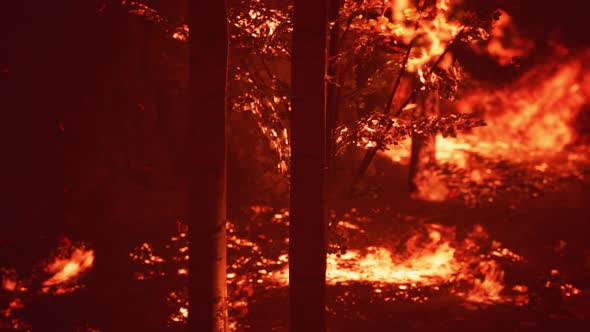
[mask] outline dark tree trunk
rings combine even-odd
[[[228,42],[226,5],[225,1],[191,1],[189,11],[190,41],[190,128],[190,132],[186,155],[189,167],[188,182],[188,211],[190,267],[189,280],[189,330],[195,332],[211,332],[228,331],[227,315],[226,262],[226,113],[226,87],[228,48]]]
[[[429,196],[421,191],[420,183],[421,173],[428,167],[436,163],[435,154],[435,136],[430,134],[423,135],[413,134],[412,137],[410,164],[409,169],[409,191],[411,196],[417,198],[423,198]],[[439,97],[437,92],[419,92],[416,97],[417,116],[429,116],[438,114],[439,102]]]
[[[74,109],[71,100],[74,73],[70,61],[75,60],[72,44],[75,42],[73,21],[77,13],[73,12],[73,1],[51,2],[5,2],[0,15],[0,38],[2,45],[0,56],[0,95],[0,107],[5,125],[0,136],[2,144],[2,208],[4,221],[0,227],[0,267],[14,267],[20,275],[29,275],[34,264],[54,250],[59,236],[70,235],[65,218],[68,196],[65,189],[68,151],[64,151],[66,135],[70,129],[70,123],[63,123],[64,115]],[[45,294],[31,295],[22,292],[22,298],[25,308],[19,315],[37,331],[63,331],[72,330],[72,320],[63,313],[71,308],[72,302],[68,296],[52,297]],[[12,330],[6,323],[13,318],[9,315],[0,319],[3,331]],[[8,297],[3,296],[2,307],[11,296],[8,292]],[[31,294],[37,286],[33,283]]]
[[[325,314],[326,233],[325,187],[326,173],[326,84],[325,79],[327,64],[327,18],[328,0],[295,0],[292,70],[292,102],[291,135],[292,152],[291,163],[291,216],[289,253],[290,269],[289,278],[290,286],[289,293],[290,319],[289,326],[291,332],[303,332],[326,331]]]

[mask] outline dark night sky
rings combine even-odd
[[[541,40],[548,38],[551,34],[559,31],[561,34],[561,41],[571,47],[590,46],[590,14],[587,8],[590,3],[583,0],[564,0],[560,1],[534,0],[521,0],[519,1],[510,1],[510,10],[514,18],[520,29]]]

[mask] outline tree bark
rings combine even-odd
[[[190,43],[190,132],[187,153],[187,160],[190,167],[188,177],[188,213],[190,262],[189,267],[189,330],[195,332],[228,331],[226,273],[226,104],[228,46],[227,3],[223,1],[191,1],[189,9]]]
[[[327,56],[328,0],[295,0],[292,67],[291,162],[291,213],[289,255],[290,272],[289,305],[290,309],[289,330],[293,332],[322,332],[326,330],[325,311],[326,236],[325,184],[327,164],[326,135],[326,88]]]

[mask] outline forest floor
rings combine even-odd
[[[490,238],[523,257],[523,261],[506,268],[504,272],[505,291],[517,284],[528,286],[529,302],[523,305],[499,301],[495,303],[471,303],[442,287],[438,288],[417,286],[409,292],[399,293],[399,283],[373,285],[369,282],[352,282],[345,285],[328,285],[329,330],[335,332],[376,331],[587,331],[590,327],[590,244],[587,231],[590,220],[589,187],[573,181],[558,192],[545,193],[542,197],[504,200],[500,197],[495,202],[474,207],[468,207],[460,201],[435,203],[409,199],[405,191],[398,188],[407,188],[407,167],[393,166],[386,174],[365,179],[365,190],[374,194],[347,200],[333,199],[331,205],[339,217],[346,216],[363,229],[362,234],[349,235],[348,250],[361,249],[370,246],[387,246],[397,242],[396,238],[407,236],[408,230],[420,228],[421,223],[439,224],[454,231],[457,238],[463,238],[477,225],[481,225]],[[255,331],[286,331],[284,323],[287,317],[287,297],[285,288],[263,291],[250,304],[245,323]],[[546,283],[552,270],[558,272],[561,284],[557,288],[569,283],[580,291],[578,295],[568,296]],[[345,191],[350,182],[340,182],[345,184],[333,197]],[[426,302],[411,299],[427,296]]]
[[[412,285],[404,292],[398,291],[407,287],[398,283],[353,281],[341,283],[331,283],[328,287],[329,332],[376,331],[587,331],[590,327],[590,246],[587,229],[590,218],[590,188],[577,182],[535,199],[505,200],[473,207],[454,201],[435,203],[409,199],[406,193],[407,167],[393,166],[380,175],[365,178],[364,195],[349,199],[340,199],[348,181],[340,181],[342,188],[333,188],[329,203],[334,220],[347,221],[343,236],[347,249],[361,252],[372,245],[393,248],[425,225],[436,224],[452,233],[457,243],[473,230],[475,225],[481,225],[490,239],[524,258],[522,262],[504,265],[505,291],[518,284],[527,286],[528,303],[523,305],[507,302],[471,303],[451,289],[455,287],[443,282],[435,285]],[[157,267],[138,264],[129,258],[129,252],[146,240],[168,262],[174,262],[169,240],[178,232],[175,221],[150,232],[157,235],[147,238],[131,233],[113,234],[102,232],[94,239],[87,240],[113,244],[108,253],[98,252],[95,268],[81,279],[86,287],[75,292],[61,295],[44,294],[23,299],[24,307],[3,317],[4,323],[14,318],[35,326],[34,331],[183,331],[183,323],[164,323],[183,303],[170,298],[171,292],[181,293],[186,283],[186,276],[155,274],[145,280],[137,280],[137,274],[152,271],[174,271],[179,265]],[[230,212],[235,237],[248,240],[253,246],[233,247],[229,253],[230,265],[235,264],[233,271],[237,275],[229,286],[236,304],[231,311],[241,331],[286,331],[288,302],[286,285],[261,275],[261,266],[267,268],[263,274],[278,273],[286,264],[278,258],[287,252],[287,224],[277,221],[276,215],[284,212],[285,206],[252,208],[256,200],[245,196],[242,202],[235,202]],[[46,239],[37,244],[28,243],[12,248],[2,247],[2,251],[14,254],[29,247],[50,247]],[[579,290],[579,294],[566,296],[563,285],[571,285]],[[554,285],[546,286],[552,270],[558,270],[559,280],[553,279]],[[0,292],[1,309],[5,308],[11,297]],[[246,283],[237,286],[239,279]]]

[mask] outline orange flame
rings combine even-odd
[[[414,38],[415,41],[413,49],[408,60],[407,70],[414,73],[435,61],[442,55],[446,47],[458,33],[463,28],[458,22],[454,22],[449,19],[449,14],[457,1],[445,0],[441,0],[437,1],[435,6],[425,9],[428,13],[420,13],[418,9],[407,0],[402,1],[385,1],[386,8],[391,8],[393,15],[393,20],[383,15],[374,20],[369,21],[370,26],[379,33],[392,38],[398,42],[409,44]],[[450,58],[446,58],[441,67],[445,67],[444,64],[449,62]],[[416,28],[416,20],[420,20],[417,29]]]
[[[570,144],[574,143],[577,134],[572,126],[574,120],[590,100],[590,68],[586,65],[590,59],[590,50],[568,59],[555,59],[547,63],[533,68],[516,81],[499,89],[480,89],[469,92],[454,104],[455,108],[462,113],[477,112],[483,114],[487,126],[474,129],[469,133],[460,133],[457,138],[444,138],[438,134],[436,138],[436,159],[440,162],[447,162],[462,168],[468,167],[470,154],[474,153],[490,159],[508,159],[516,162],[533,161],[540,157],[547,159],[562,154]],[[396,146],[392,146],[381,154],[395,162],[408,163],[410,140]]]
[[[12,278],[8,276],[4,276],[3,275],[2,280],[3,289],[7,291],[15,291],[17,287],[18,281],[14,278]]]
[[[94,250],[87,250],[76,248],[69,257],[58,257],[50,264],[46,268],[46,272],[54,274],[52,277],[43,282],[43,291],[48,293],[50,287],[68,283],[77,280],[78,276],[85,271],[90,269],[93,265],[94,261]],[[58,289],[57,293],[66,292],[68,290],[59,291]]]
[[[586,83],[590,70],[585,64],[590,58],[590,51],[566,61],[554,61],[534,68],[514,83],[503,89],[491,91],[482,90],[476,91],[457,102],[457,107],[460,111],[467,112],[478,110],[484,112],[488,126],[474,130],[472,134],[461,136],[455,144],[469,145],[471,150],[490,157],[499,156],[521,160],[527,156],[554,155],[563,151],[575,138],[576,133],[572,128],[571,123],[590,99],[590,88]]]
[[[483,280],[479,279],[474,279],[474,286],[467,296],[467,300],[471,302],[484,303],[497,303],[504,302],[504,298],[500,294],[505,287],[504,284],[504,271],[500,269],[495,261],[480,261],[480,267],[485,274]]]
[[[447,17],[452,7],[450,0],[442,0],[437,2],[436,7],[436,15],[434,19],[430,20],[423,20],[418,33],[422,35],[420,43],[427,46],[419,48],[418,54],[411,56],[408,62],[408,71],[414,72],[431,62],[437,60],[443,53],[446,47],[462,28],[458,23],[449,21]],[[444,68],[446,63],[451,63],[447,57],[440,66]]]
[[[464,280],[473,285],[470,290],[462,294],[467,301],[479,303],[495,303],[511,301],[509,297],[500,294],[504,290],[503,271],[495,261],[475,253],[458,255],[458,250],[467,251],[476,245],[470,237],[463,243],[454,241],[454,231],[450,228],[435,224],[428,224],[426,241],[423,234],[417,234],[411,237],[404,245],[405,249],[403,253],[395,252],[390,248],[382,246],[373,246],[360,250],[349,250],[342,256],[332,254],[327,257],[326,283],[333,285],[340,284],[346,285],[355,282],[372,283],[376,285],[398,285],[399,290],[405,290],[409,287],[437,286],[450,282]],[[277,272],[268,274],[269,280],[284,285],[288,285],[288,275],[289,271],[288,266]],[[519,256],[506,249],[492,252],[492,256],[503,257],[514,260],[523,260]],[[479,225],[472,234],[472,237],[486,235]],[[475,272],[470,266],[472,262],[479,262]],[[475,273],[483,275],[481,279],[475,277]],[[279,260],[287,261],[286,255]]]

